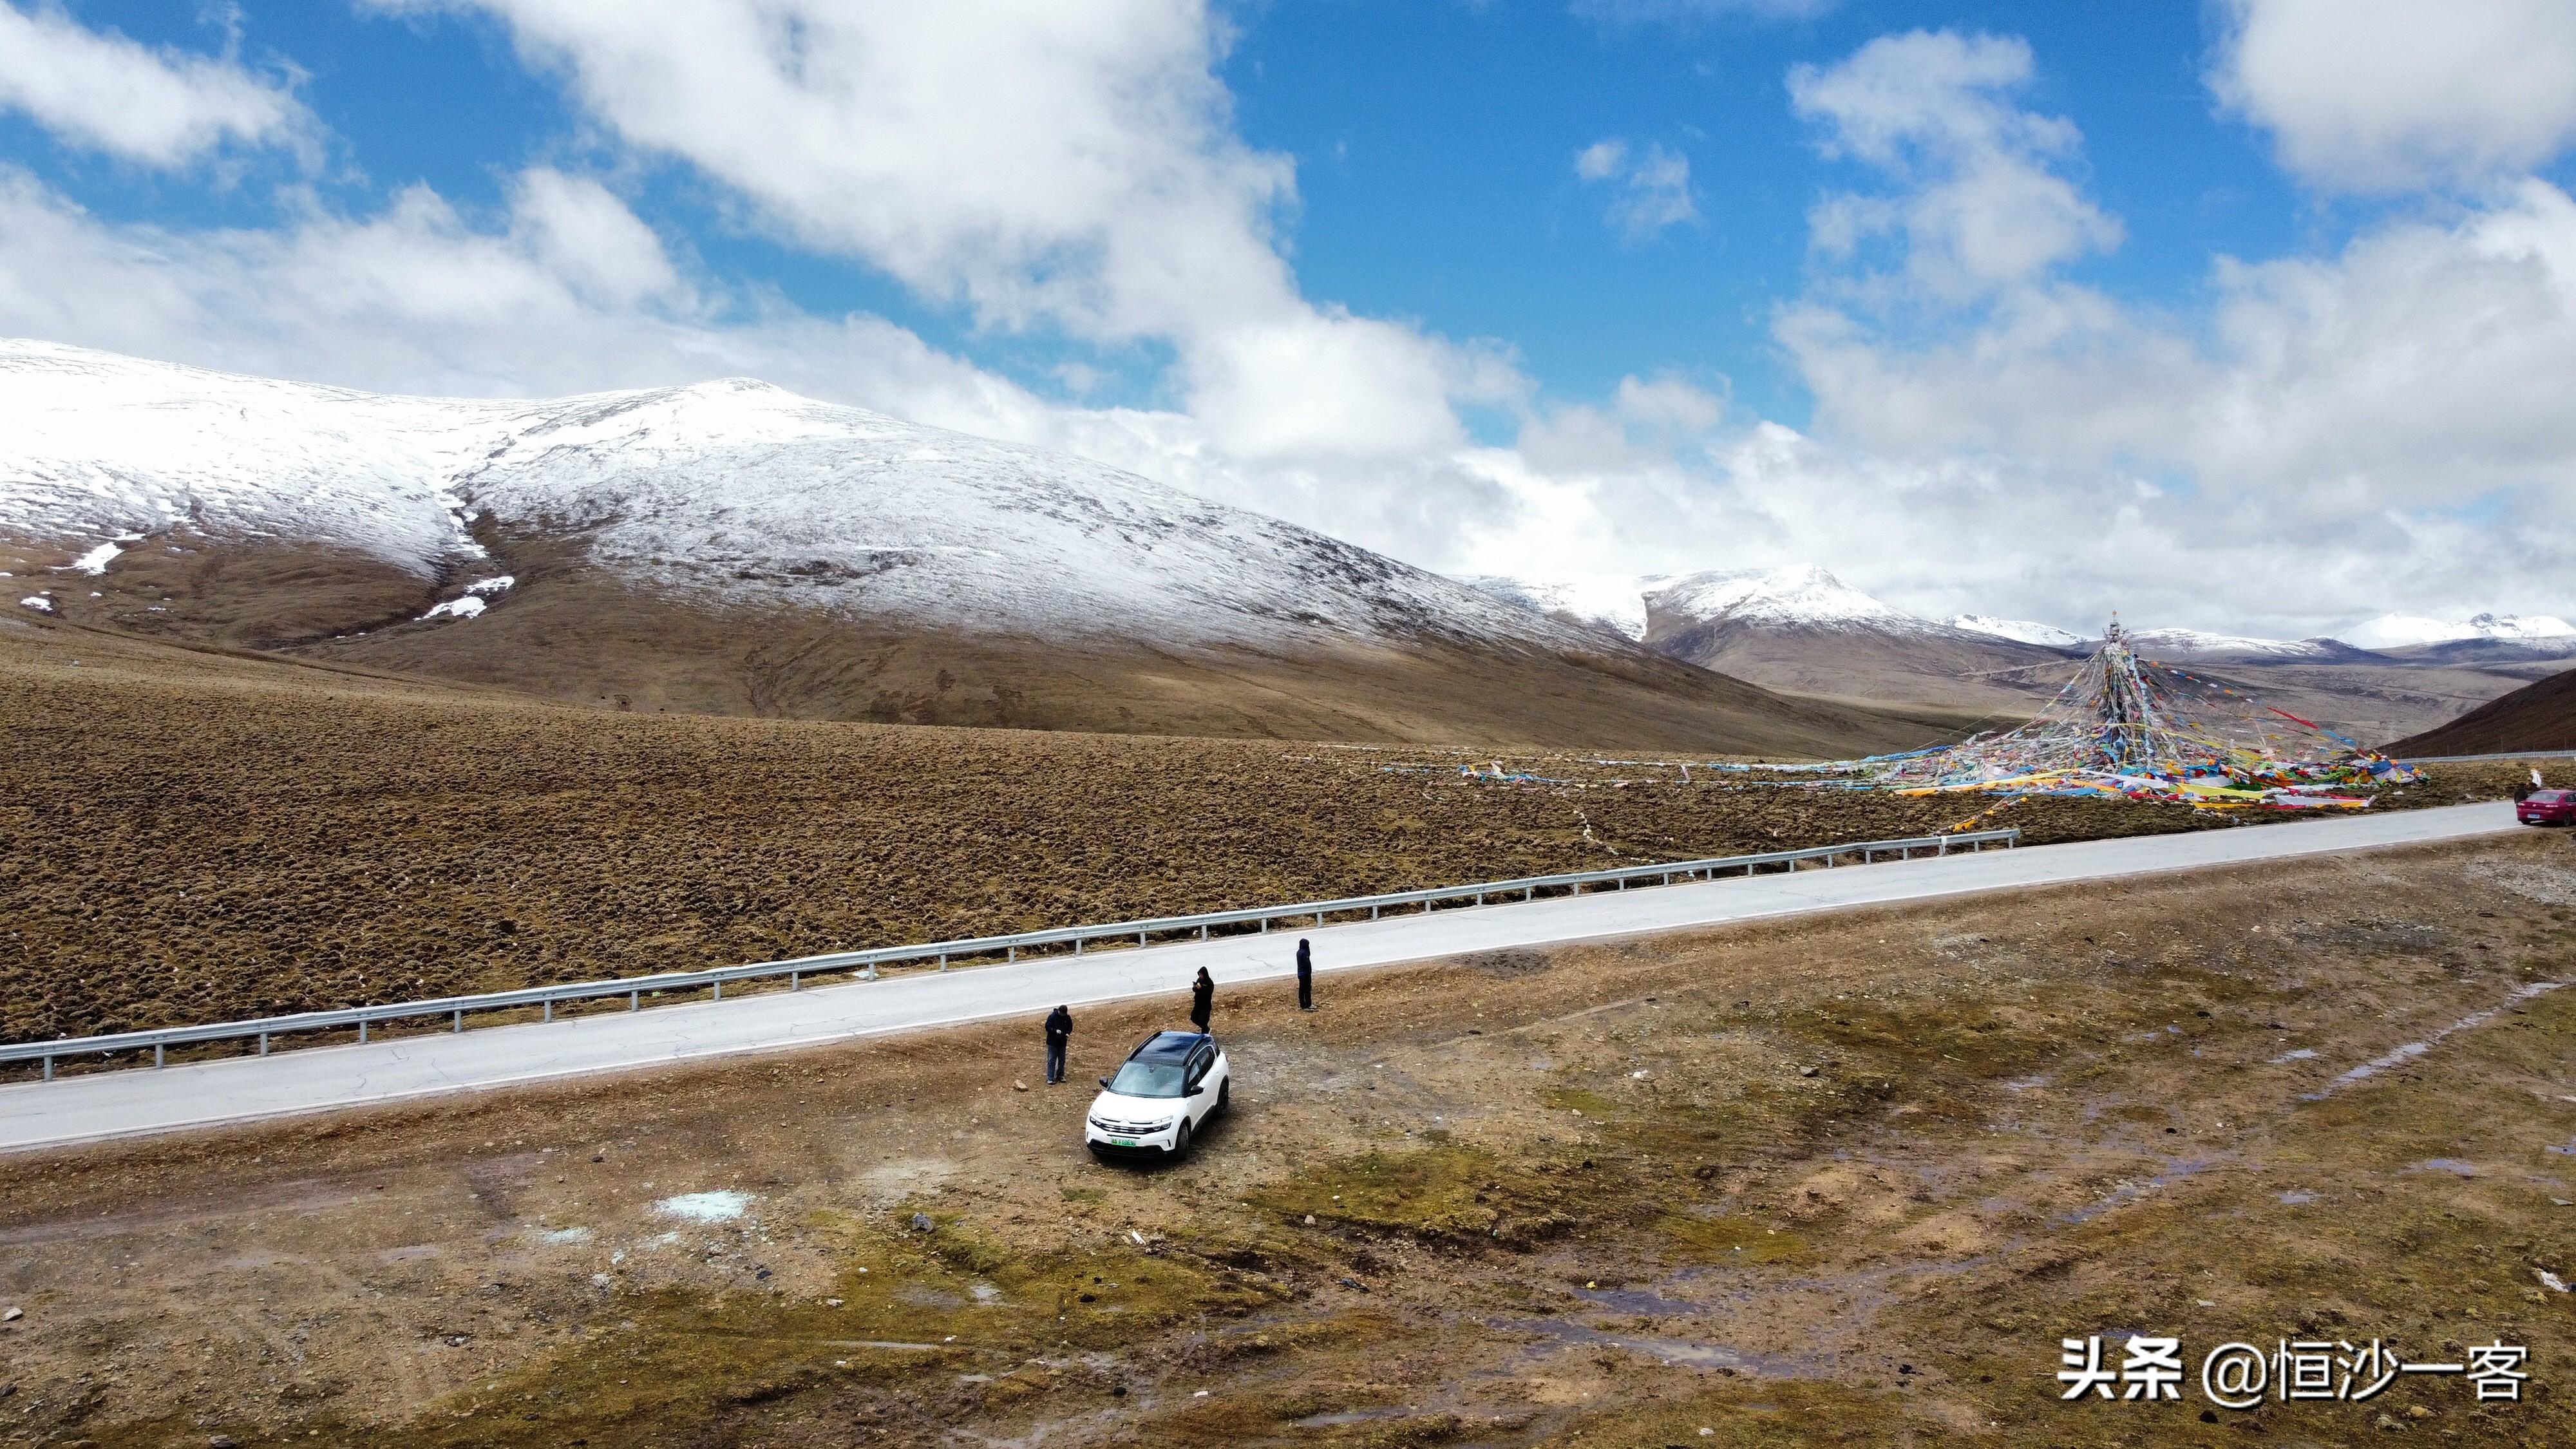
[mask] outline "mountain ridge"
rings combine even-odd
[[[2101,639],[2039,622],[1964,613],[1938,623],[1886,605],[1811,563],[1768,569],[1737,569],[1628,578],[1625,585],[1647,612],[1643,641],[1676,657],[1783,691],[1834,698],[1977,711],[1999,721],[2028,715],[2065,683],[2075,660],[2099,647]],[[2499,616],[2481,615],[2484,631],[2439,642],[2366,648],[2332,637],[2281,640],[2170,627],[2130,628],[2126,637],[2140,650],[2370,740],[2413,733],[2438,724],[2576,658],[2576,636],[2551,635],[2546,615],[2507,625]],[[1596,617],[1618,598],[1611,580],[1591,575],[1584,592]],[[1518,598],[1544,595],[1544,586],[1506,579],[1498,587]]]
[[[1833,754],[1937,738],[1955,723],[1917,709],[1873,710],[1791,698],[1526,609],[1316,531],[1198,498],[1106,466],[806,399],[748,378],[544,400],[403,398],[177,366],[40,342],[0,342],[0,573],[35,576],[16,617],[485,684],[601,707],[1148,732],[1689,747],[1718,752]]]

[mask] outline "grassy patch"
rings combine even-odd
[[[1721,1449],[1762,1449],[1842,1442],[1886,1444],[1915,1442],[1912,1432],[1938,1427],[1919,1421],[1908,1425],[1908,1407],[1896,1395],[1810,1381],[1731,1382],[1714,1389],[1669,1400],[1627,1405],[1584,1417],[1536,1442],[1551,1449],[1578,1446],[1717,1446]]]
[[[1266,1281],[1187,1255],[1153,1253],[1124,1244],[1018,1251],[954,1213],[939,1214],[928,1231],[914,1230],[909,1210],[818,1225],[845,1254],[834,1303],[807,1299],[667,1293],[623,1300],[621,1327],[583,1336],[491,1385],[441,1400],[404,1429],[396,1442],[453,1445],[632,1443],[643,1427],[717,1422],[744,1408],[794,1398],[867,1399],[919,1382],[973,1382],[972,1394],[989,1408],[1004,1409],[1034,1391],[1025,1361],[1034,1353],[1116,1349],[1185,1320],[1242,1315],[1285,1295]]]
[[[1655,1223],[1656,1233],[1693,1261],[1756,1264],[1799,1261],[1809,1256],[1807,1240],[1795,1231],[1744,1216],[1713,1216],[1687,1211],[1665,1212]]]
[[[1570,1197],[1556,1177],[1565,1169],[1559,1163],[1508,1164],[1482,1148],[1446,1143],[1404,1152],[1372,1152],[1316,1165],[1257,1190],[1248,1201],[1295,1224],[1311,1214],[1318,1223],[1426,1239],[1528,1241],[1556,1235],[1571,1221],[1563,1210]]]

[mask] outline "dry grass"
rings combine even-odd
[[[812,952],[1937,831],[1988,803],[1732,787],[1569,755],[1504,757],[1575,786],[1498,786],[1462,781],[1449,768],[1473,754],[1214,740],[639,715],[580,710],[45,631],[0,635],[0,969],[0,1039],[26,1040],[716,965]],[[2039,841],[2223,824],[2176,808],[2032,800],[1993,815]],[[2451,785],[2410,798],[2454,799]]]
[[[2400,1428],[2473,1445],[2576,1442],[2564,1382],[2576,1313],[2538,1274],[2576,1275],[2574,989],[2515,1000],[2519,986],[2567,977],[2576,912],[2550,895],[2576,877],[2567,837],[2538,834],[1326,978],[1320,1014],[1297,1014],[1279,991],[1219,1001],[1240,1078],[1236,1115],[1176,1170],[1102,1169],[1075,1146],[1082,1091],[1012,1090],[1035,1064],[1035,1028],[983,1027],[0,1163],[0,1299],[27,1312],[0,1333],[0,1429],[35,1442],[527,1445],[1235,1445],[2345,1444]],[[2520,1404],[2480,1404],[2458,1378],[2406,1378],[2373,1403],[2278,1403],[2204,1424],[2205,1401],[2063,1405],[2055,1396],[2060,1337],[2177,1333],[2191,1361],[2223,1339],[2383,1338],[2417,1362],[2497,1338],[2532,1349],[2533,1390]],[[1076,1077],[1103,1070],[1168,1004],[1088,1010],[1075,1040]],[[717,1188],[749,1195],[743,1220],[696,1226],[655,1209],[667,1195]],[[2400,1068],[2337,1087],[2346,1070],[2486,1011]]]

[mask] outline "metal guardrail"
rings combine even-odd
[[[2576,750],[2547,750],[2447,756],[2408,757],[2395,762],[2404,765],[2562,759],[2576,758]]]
[[[356,1027],[361,1042],[381,1023],[447,1016],[452,1032],[464,1030],[466,1014],[537,1006],[548,1021],[558,1004],[625,996],[630,1010],[640,1009],[645,996],[705,989],[721,1001],[726,984],[785,976],[793,992],[807,975],[856,971],[862,979],[875,979],[878,966],[930,960],[944,971],[952,959],[998,956],[1010,962],[1027,949],[1069,945],[1075,957],[1091,942],[1188,934],[1208,940],[1211,928],[1249,925],[1264,933],[1277,920],[1365,913],[1376,920],[1386,908],[1418,905],[1425,913],[1448,901],[1486,905],[1488,896],[1535,897],[1538,892],[1609,886],[1624,890],[1633,882],[1709,879],[1738,869],[1749,876],[1769,865],[1794,870],[1800,862],[1858,855],[1865,864],[1886,853],[1907,859],[1917,852],[1981,851],[1987,843],[2013,848],[2022,832],[2008,828],[1512,879],[1476,884],[834,953],[694,971],[537,987],[242,1020],[0,1046],[0,1062],[41,1060],[43,1081],[53,1080],[55,1059],[150,1050],[158,1067],[171,1046],[256,1039],[258,1055],[268,1055],[273,1037]]]

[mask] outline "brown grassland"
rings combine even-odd
[[[2576,1252],[2576,990],[2533,992],[2576,973],[2576,841],[2532,834],[1323,977],[1320,1013],[1299,1015],[1279,990],[1223,998],[1217,1018],[1239,1072],[1235,1111],[1176,1169],[1102,1168],[1077,1146],[1084,1087],[1037,1088],[1035,1023],[965,1029],[0,1162],[1,1367],[0,1442],[102,1445],[706,1446],[989,1445],[1567,1446],[2352,1444],[2400,1431],[2464,1445],[2576,1443],[2570,1374]],[[2480,1403],[2461,1377],[2406,1375],[2373,1399],[2212,1410],[2193,1381],[2179,1403],[2057,1401],[2060,1338],[2178,1334],[2189,1366],[2222,1340],[2383,1340],[2417,1363],[2495,1341],[2531,1350],[2522,1400]],[[1177,1006],[1147,1001],[1083,1012],[1073,1065],[1086,1081]],[[740,1219],[694,1223],[660,1204],[713,1189],[747,1195]]]
[[[1543,754],[630,714],[544,705],[505,694],[154,645],[69,628],[0,628],[0,1041],[18,1041],[671,970],[867,946],[1930,832],[1986,816],[1988,801],[1732,787],[1702,771],[1685,786],[1674,769]],[[1990,816],[2036,841],[2230,825],[2175,808],[2034,799]],[[2391,804],[2444,803],[2499,786],[2502,770],[2460,770],[2392,796]],[[1459,779],[1454,766],[1495,760],[1573,784],[1498,786]]]

